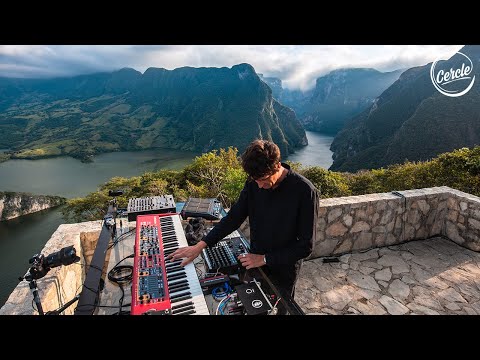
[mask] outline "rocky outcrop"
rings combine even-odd
[[[7,220],[42,210],[61,205],[65,203],[66,199],[62,197],[56,196],[35,195],[27,193],[4,192],[0,192],[0,221]]]

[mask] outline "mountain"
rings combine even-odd
[[[402,163],[406,160],[414,161],[427,160],[441,153],[464,147],[470,147],[480,144],[480,95],[479,78],[475,82],[473,88],[465,95],[457,97],[448,97],[435,90],[430,77],[431,63],[424,66],[412,68],[404,72],[397,81],[380,95],[373,105],[351,120],[335,138],[331,146],[334,162],[330,169],[338,171],[355,171],[361,169],[379,168],[394,163]],[[473,64],[473,71],[479,74],[480,64],[480,45],[462,47],[461,52],[469,56]],[[461,63],[451,63],[460,68]],[[450,61],[454,61],[453,55]]]
[[[295,112],[296,116],[300,118],[304,115],[306,107],[312,95],[312,90],[306,91],[304,92],[300,90],[291,90],[287,88],[283,88],[281,79],[273,77],[264,77],[263,74],[258,74],[262,81],[264,81],[272,90],[272,96],[278,101],[282,104],[290,108]]]
[[[203,152],[233,145],[241,151],[255,138],[271,139],[278,144],[283,154],[288,155],[296,148],[307,144],[305,131],[293,112],[272,98],[272,91],[259,77],[250,64],[240,64],[229,68],[200,68],[184,67],[172,70],[160,68],[149,68],[143,73],[127,68],[114,72],[44,80],[0,78],[0,148],[10,148],[10,156],[14,158],[35,158],[67,154],[87,161],[93,155],[101,152],[135,150],[154,148],[170,148]]]
[[[352,68],[348,69],[341,69],[333,71],[324,76],[320,77],[316,80],[316,86],[309,101],[305,106],[305,114],[301,120],[307,130],[311,130],[331,134],[335,134],[342,129],[346,121],[369,107],[380,94],[398,79],[403,70],[399,70],[391,72],[380,72],[376,70],[367,68]]]

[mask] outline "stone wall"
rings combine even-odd
[[[445,228],[444,235],[460,245],[461,245],[474,251],[480,251],[480,198],[457,190],[451,189],[447,202],[447,210],[448,212],[445,221]]]
[[[339,255],[345,253],[401,243],[407,241],[428,238],[441,235],[446,236],[460,244],[476,251],[480,250],[479,230],[480,226],[480,198],[444,186],[439,187],[401,191],[396,195],[392,193],[384,193],[326,199],[320,199],[319,217],[317,224],[317,237],[313,252],[309,259],[325,256]]]
[[[80,238],[82,233],[97,232],[101,230],[101,221],[88,222],[73,224],[64,224],[60,225],[40,253],[47,255],[55,252],[67,246],[74,245],[77,254],[82,259],[78,262],[67,266],[61,266],[51,269],[46,276],[36,281],[43,309],[45,312],[57,309],[80,292],[85,276],[84,264],[85,260],[83,254],[83,249]],[[38,313],[32,309],[33,296],[30,291],[28,282],[22,281],[17,286],[11,294],[5,304],[0,310],[0,315],[11,315],[15,314],[24,315],[32,315]],[[73,314],[75,304],[65,310],[64,314]]]

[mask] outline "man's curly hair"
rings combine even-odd
[[[280,161],[280,149],[275,143],[265,140],[253,140],[241,156],[242,162],[242,166],[245,172],[249,175],[251,179],[259,179],[274,174],[276,171],[275,167]]]

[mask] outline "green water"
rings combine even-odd
[[[286,159],[294,162],[298,162],[306,166],[320,166],[327,169],[333,164],[332,153],[330,150],[330,146],[333,141],[334,137],[314,132],[306,131],[306,133],[309,145],[298,150]]]
[[[30,192],[37,194],[59,195],[69,198],[84,196],[93,191],[101,184],[116,176],[128,177],[142,174],[146,171],[152,171],[162,169],[180,169],[190,162],[197,154],[190,152],[174,150],[150,150],[138,152],[123,152],[103,154],[96,157],[93,163],[82,163],[78,160],[68,157],[64,157],[36,160],[11,160],[0,164],[0,191]],[[55,208],[31,214],[7,221],[0,222],[0,307],[4,304],[10,294],[18,283],[18,277],[24,275],[29,266],[28,260],[36,253],[40,252],[45,244],[60,224],[65,223],[59,208]],[[41,286],[41,280],[37,283]]]
[[[64,222],[62,219],[62,215],[59,209],[48,209],[7,221],[0,222],[0,306],[4,304],[10,294],[18,283],[18,277],[23,276],[29,267],[29,259],[35,254],[40,252],[47,241],[60,224]]]
[[[103,154],[95,157],[93,163],[84,163],[70,157],[63,157],[35,160],[10,160],[0,164],[0,191],[29,192],[36,194],[57,195],[69,198],[84,196],[93,191],[101,184],[107,181],[114,176],[120,176],[129,177],[142,174],[142,172],[163,169],[181,169],[193,159],[196,153],[176,150],[149,150],[136,152],[119,152]]]

